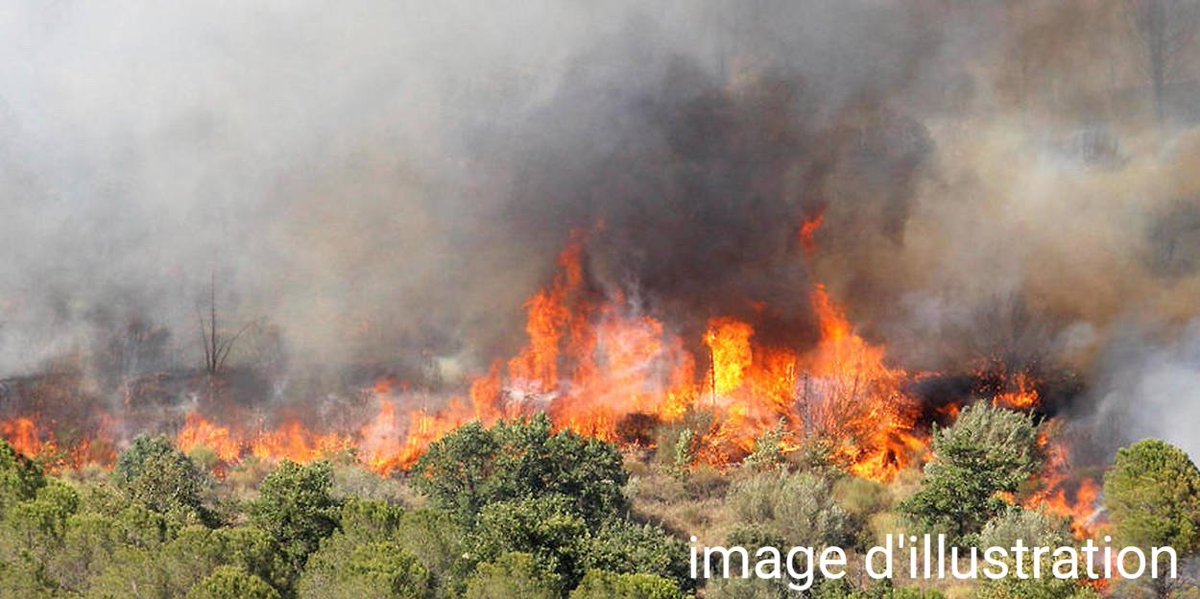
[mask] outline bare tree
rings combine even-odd
[[[235,332],[232,336],[224,337],[219,333],[216,298],[215,271],[210,274],[209,308],[207,322],[203,313],[198,310],[197,314],[205,361],[205,370],[210,374],[216,374],[222,369],[236,341],[251,327],[253,323],[244,325]]]
[[[1200,16],[1200,3],[1196,0],[1125,0],[1132,26],[1145,53],[1143,66],[1153,88],[1156,119],[1161,125],[1165,118],[1165,106],[1166,86],[1180,66],[1180,58],[1193,39]]]

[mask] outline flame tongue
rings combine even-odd
[[[904,392],[910,374],[886,364],[886,350],[859,337],[843,310],[822,284],[809,291],[820,339],[809,348],[780,347],[764,343],[753,324],[726,315],[710,319],[701,339],[686,339],[671,332],[663,322],[641,312],[619,292],[601,299],[586,283],[582,236],[575,235],[559,258],[559,273],[548,287],[533,295],[526,304],[528,344],[508,362],[498,362],[470,385],[468,397],[446,401],[395,388],[394,381],[383,380],[368,392],[376,413],[355,431],[318,433],[293,420],[274,426],[253,428],[212,422],[199,412],[189,413],[175,440],[184,452],[207,448],[224,467],[250,457],[303,462],[354,452],[360,462],[382,475],[412,466],[432,442],[473,419],[488,423],[538,410],[549,412],[556,426],[610,441],[647,441],[626,430],[634,420],[655,423],[679,421],[690,412],[711,412],[711,429],[703,432],[702,458],[721,466],[747,455],[763,434],[784,425],[790,450],[806,439],[822,439],[832,447],[835,457],[859,477],[886,482],[912,463],[926,448],[928,436],[918,431],[917,402]],[[1067,493],[1065,457],[1052,462],[1050,486],[1030,502],[1083,522],[1090,518],[1098,487],[1090,480]],[[0,423],[0,432],[24,454],[60,454],[56,440],[27,417]],[[993,402],[1017,409],[1033,409],[1040,401],[1032,379],[1018,375]],[[112,463],[112,449],[83,441],[68,458],[73,463]],[[813,252],[822,214],[800,226],[799,237],[806,256]],[[694,355],[687,347],[704,347],[706,355]]]

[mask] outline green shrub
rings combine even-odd
[[[602,570],[590,570],[575,589],[569,595],[570,599],[684,599],[685,595],[674,582],[668,579],[648,574],[619,574]]]
[[[357,545],[339,533],[308,559],[308,564],[298,583],[298,596],[302,599],[358,599],[371,598],[424,599],[431,596],[433,588],[430,574],[414,555],[393,543],[375,542]]]
[[[614,519],[606,523],[588,541],[584,553],[583,565],[586,569],[621,574],[646,574],[672,581],[673,587],[693,588],[695,581],[690,577],[688,546],[656,526],[638,524],[625,520]]]
[[[279,593],[262,579],[233,566],[223,566],[218,568],[210,575],[202,580],[188,592],[186,599],[279,599]]]
[[[535,557],[527,553],[507,553],[497,557],[494,561],[481,564],[467,583],[465,595],[465,599],[557,599],[560,595],[559,589],[561,585],[558,576],[539,567]]]
[[[771,536],[789,545],[842,545],[850,535],[848,514],[835,501],[830,483],[827,479],[809,472],[791,473],[776,471],[757,475],[735,483],[728,496],[727,506],[738,522],[755,523]]]
[[[290,461],[285,461],[262,482],[259,498],[251,505],[251,515],[254,525],[271,535],[295,572],[299,572],[309,555],[318,549],[320,541],[337,530],[341,504],[332,495],[332,470],[328,463],[320,462],[303,467]]]
[[[130,448],[120,455],[113,475],[117,487],[129,501],[138,503],[172,520],[185,524],[194,523],[215,524],[212,514],[204,505],[204,497],[212,483],[188,456],[177,450],[168,438],[160,436],[141,436],[136,438]]]
[[[1037,429],[1030,416],[979,402],[965,409],[952,427],[934,431],[933,459],[925,468],[926,477],[919,491],[899,506],[900,510],[910,516],[930,533],[946,533],[955,544],[970,544],[984,524],[1004,511],[1009,505],[997,496],[1002,492],[1014,493],[1041,466],[1042,460],[1037,441]]]
[[[475,552],[482,560],[494,560],[507,553],[527,553],[533,555],[544,570],[555,573],[568,587],[573,587],[584,574],[584,562],[590,536],[586,521],[571,510],[572,503],[569,498],[552,496],[533,499],[495,503],[486,506],[480,514],[478,524],[473,534],[476,548]]]
[[[543,414],[532,419],[502,422],[490,430],[477,423],[463,426],[433,444],[415,467],[416,485],[434,504],[455,514],[463,523],[470,523],[487,504],[554,495],[569,498],[575,512],[594,524],[619,513],[628,506],[621,489],[628,480],[621,457],[615,446],[593,439],[588,439],[568,430],[554,433],[549,419]]]
[[[0,438],[0,516],[13,504],[33,498],[38,490],[45,484],[45,477],[41,467],[25,456],[18,453],[8,442]]]

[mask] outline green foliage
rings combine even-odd
[[[978,546],[984,548],[993,546],[1012,547],[1019,538],[1029,547],[1034,545],[1052,547],[1071,545],[1073,541],[1067,521],[1063,519],[1049,516],[1041,512],[1025,510],[1011,505],[1005,512],[985,525],[980,534]]]
[[[684,599],[685,595],[672,580],[648,574],[619,574],[602,570],[589,570],[577,588],[569,594],[570,599]]]
[[[848,514],[835,502],[830,481],[813,473],[804,472],[794,473],[776,471],[757,475],[738,482],[731,490],[726,504],[738,522],[753,523],[771,537],[790,545],[842,545],[850,535]]]
[[[24,560],[0,561],[0,599],[51,599],[54,595],[52,586],[44,579],[41,569],[34,563]]]
[[[850,528],[853,532],[854,547],[864,551],[874,543],[874,532],[870,524],[873,517],[892,508],[892,497],[887,487],[879,483],[855,477],[842,477],[834,484],[833,491],[836,501],[848,514]]]
[[[783,449],[783,443],[788,434],[785,421],[781,420],[775,428],[762,434],[756,441],[754,451],[742,461],[743,467],[751,471],[762,472],[787,466],[787,458]]]
[[[709,599],[786,599],[790,596],[800,596],[789,592],[784,582],[751,578],[746,579],[738,578],[718,578],[710,581],[705,588],[705,597]],[[840,595],[829,599],[841,599]]]
[[[583,564],[590,570],[599,570],[619,574],[643,574],[671,581],[672,588],[691,588],[695,582],[690,576],[688,547],[685,543],[669,535],[657,526],[637,524],[626,520],[615,519],[605,523],[589,540],[585,549]]]
[[[977,534],[984,524],[1004,511],[1008,504],[996,496],[1002,492],[1016,492],[1022,483],[1040,468],[1042,461],[1037,442],[1037,429],[1029,416],[980,402],[965,409],[952,428],[935,430],[933,442],[934,459],[925,468],[926,477],[919,492],[898,507],[931,532],[946,533],[956,544],[971,544],[971,535]]]
[[[574,585],[584,574],[584,555],[589,534],[587,523],[573,511],[571,499],[559,496],[543,497],[490,504],[482,510],[474,535],[477,555],[484,560],[494,560],[506,553],[532,553],[543,568],[558,575],[569,587]]]
[[[170,440],[162,436],[139,436],[128,449],[119,456],[114,475],[114,480],[118,488],[128,500],[138,503],[177,522],[215,524],[212,514],[205,508],[203,499],[211,483],[205,473],[199,469],[189,457],[175,448]]]
[[[490,430],[477,423],[463,426],[430,446],[415,468],[417,486],[434,504],[453,513],[464,523],[470,523],[484,506],[496,502],[556,495],[570,498],[576,512],[593,524],[620,512],[628,506],[621,489],[627,480],[621,457],[615,446],[568,431],[554,433],[548,417],[540,415],[532,419],[503,422]]]
[[[350,498],[342,505],[339,520],[342,533],[359,543],[365,543],[391,540],[404,517],[404,511],[401,507],[382,501]]]
[[[465,580],[474,565],[468,555],[465,537],[466,533],[448,513],[431,510],[415,510],[404,513],[394,534],[395,542],[417,557],[430,573],[440,597],[459,597],[464,591]]]
[[[237,567],[256,576],[281,592],[287,588],[290,567],[281,552],[278,544],[272,536],[260,529],[248,526],[221,528],[214,533],[215,538],[220,547],[223,562]]]
[[[683,428],[674,442],[672,449],[672,459],[670,471],[673,476],[681,479],[685,478],[696,460],[697,456],[699,438],[692,428]]]
[[[259,577],[233,566],[222,566],[191,588],[185,599],[278,599],[280,595],[277,591]]]
[[[9,443],[0,438],[0,516],[10,506],[22,501],[33,498],[39,488],[45,484],[44,474],[41,467],[26,457],[18,453]]]
[[[1145,440],[1117,452],[1115,463],[1104,479],[1105,504],[1117,538],[1123,543],[1141,546],[1173,546],[1181,556],[1195,554],[1200,547],[1200,473],[1185,452],[1160,440]]]
[[[1027,546],[1059,547],[1072,544],[1072,538],[1066,522],[1037,512],[1010,507],[1007,511],[984,526],[979,536],[979,547],[984,548],[993,546],[1010,547],[1019,539]],[[1078,597],[1082,589],[1076,581],[1060,580],[1049,575],[1053,570],[1054,558],[1048,554],[1041,561],[1040,568],[1045,575],[1039,579],[1020,580],[1013,575],[998,581],[987,579],[981,580],[975,594],[978,599],[1069,599]],[[1031,572],[1033,568],[1033,556],[1025,555],[1022,564],[1024,571]],[[1008,560],[1011,572],[1015,572],[1015,556]]]
[[[46,559],[61,547],[67,521],[79,508],[79,495],[69,486],[56,480],[40,488],[35,499],[10,506],[3,519],[3,534],[0,538],[0,554],[6,558],[24,556],[34,559],[39,563],[45,563]]]
[[[298,596],[303,599],[369,599],[374,598],[423,599],[432,595],[432,580],[429,572],[414,555],[394,543],[376,542],[354,545],[352,540],[339,533],[312,555],[298,585]]]
[[[557,599],[560,595],[559,589],[561,585],[559,578],[554,574],[540,567],[536,558],[528,553],[506,553],[499,556],[493,561],[481,564],[467,583],[465,595],[465,599]]]
[[[331,466],[326,461],[303,466],[285,460],[261,484],[259,497],[251,507],[252,523],[272,536],[293,569],[298,573],[309,555],[317,550],[321,540],[337,530],[341,504],[331,494],[333,482]]]
[[[945,599],[943,594],[935,590],[924,590],[912,587],[895,588],[890,581],[885,580],[875,584],[868,588],[845,595],[846,599]],[[820,599],[833,599],[833,594]]]
[[[180,586],[167,579],[167,571],[160,566],[151,550],[132,547],[120,547],[113,555],[109,563],[100,574],[91,580],[86,597],[98,599],[123,599],[127,597],[163,598],[183,596],[190,586]]]
[[[127,542],[127,538],[116,521],[110,517],[90,512],[70,516],[65,523],[65,530],[60,550],[50,559],[48,569],[57,584],[66,590],[81,593],[86,591],[92,578],[96,576],[109,564],[114,553]]]

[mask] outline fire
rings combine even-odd
[[[1016,388],[996,395],[993,399],[994,405],[1021,411],[1026,411],[1036,408],[1040,405],[1040,397],[1031,377],[1025,373],[1018,373],[1014,378]]]
[[[728,318],[710,320],[708,333],[704,336],[704,341],[711,351],[712,391],[715,395],[725,395],[741,387],[746,371],[753,363],[750,339],[754,332],[750,325]]]
[[[1096,536],[1098,526],[1097,519],[1100,513],[1100,502],[1101,488],[1094,478],[1076,475],[1072,464],[1070,446],[1062,439],[1059,427],[1051,426],[1044,430],[1039,438],[1039,443],[1047,455],[1047,463],[1040,478],[1042,487],[1022,504],[1028,509],[1043,509],[1050,513],[1069,520],[1074,534],[1077,538],[1083,539]]]
[[[824,209],[822,209],[814,216],[804,221],[801,226],[798,232],[798,238],[804,251],[810,254],[816,249],[816,235],[822,226],[824,219]]]
[[[199,448],[204,448],[213,452],[220,460],[228,462],[235,460],[241,456],[243,448],[243,441],[235,437],[234,433],[228,428],[216,425],[203,418],[200,414],[193,412],[187,415],[185,426],[179,433],[176,439],[176,443],[180,450],[190,453]]]
[[[0,422],[0,435],[19,453],[42,462],[50,471],[54,472],[69,468],[78,468],[85,465],[96,464],[107,466],[115,462],[116,450],[109,442],[85,438],[76,443],[63,444],[58,441],[51,427],[41,426],[34,417],[18,417]]]
[[[620,293],[598,301],[585,291],[582,243],[577,235],[559,257],[560,273],[548,288],[536,294],[526,305],[528,345],[503,369],[496,367],[472,386],[471,398],[476,415],[510,414],[532,405],[549,411],[556,425],[607,440],[621,440],[620,426],[627,416],[645,414],[661,422],[674,422],[690,411],[712,412],[712,429],[706,432],[712,461],[722,463],[750,453],[758,437],[785,422],[792,434],[820,436],[836,442],[838,454],[860,476],[885,481],[907,466],[924,445],[916,433],[911,399],[900,392],[906,373],[886,366],[884,350],[862,339],[823,286],[814,287],[811,296],[820,331],[820,343],[806,350],[758,344],[752,324],[727,316],[713,318],[700,341],[709,355],[698,357],[686,350],[689,341],[668,331],[661,321],[641,313]],[[437,431],[460,419],[443,414],[420,414],[416,420]],[[806,224],[808,235],[815,234],[819,221]]]
[[[812,355],[808,370],[813,378],[805,383],[805,399],[815,399],[814,423],[834,439],[846,441],[838,451],[852,463],[851,470],[857,476],[874,480],[888,480],[910,463],[913,455],[925,448],[925,442],[916,436],[912,400],[900,391],[907,373],[886,366],[884,348],[871,345],[853,332],[853,327],[823,287],[818,284],[813,291],[813,305],[819,321],[822,334],[820,343]]]
[[[265,459],[307,461],[354,449],[363,465],[384,474],[411,467],[428,446],[451,430],[475,419],[488,423],[540,410],[548,412],[557,426],[609,441],[630,442],[622,428],[629,417],[640,416],[655,422],[675,422],[690,412],[710,412],[712,429],[698,432],[706,439],[703,457],[722,466],[751,453],[758,437],[783,425],[792,439],[822,438],[832,442],[838,457],[858,476],[886,482],[922,452],[926,443],[916,431],[913,401],[901,391],[907,373],[887,366],[884,349],[862,339],[823,285],[814,287],[809,294],[821,338],[810,348],[775,347],[759,342],[753,324],[728,316],[713,317],[698,344],[707,355],[693,355],[688,340],[642,312],[620,292],[602,298],[586,284],[582,235],[574,235],[560,256],[558,276],[526,303],[528,344],[509,361],[496,363],[470,385],[467,398],[452,399],[436,409],[412,400],[411,394],[397,395],[392,381],[382,381],[372,390],[378,413],[351,435],[317,435],[294,421],[270,430],[240,430],[214,424],[191,413],[176,440],[183,450],[206,446],[224,462],[233,463],[250,454]],[[810,241],[820,224],[820,216],[801,227],[804,238]]]
[[[31,418],[21,417],[0,424],[0,433],[13,447],[19,453],[29,456],[40,456],[47,447],[39,437],[36,425]]]
[[[383,475],[411,468],[431,444],[455,428],[476,420],[486,424],[544,410],[559,428],[618,443],[647,443],[649,438],[629,433],[630,426],[677,422],[693,413],[704,413],[710,429],[699,432],[701,459],[725,468],[754,451],[757,440],[768,432],[782,431],[790,451],[815,438],[831,445],[835,458],[856,476],[886,482],[921,458],[928,444],[916,400],[904,391],[918,377],[888,364],[886,349],[863,338],[828,289],[819,283],[807,291],[818,334],[817,342],[801,348],[768,343],[751,322],[727,315],[711,317],[699,338],[684,336],[619,292],[604,293],[590,285],[585,266],[585,236],[576,233],[559,256],[557,276],[525,303],[527,344],[508,361],[500,360],[468,384],[465,396],[446,398],[415,391],[389,377],[364,390],[368,411],[357,415],[358,422],[335,431],[315,431],[298,420],[252,424],[253,419],[213,421],[200,409],[187,414],[174,440],[185,453],[204,448],[216,457],[219,472],[252,456],[261,460],[306,462],[344,455]],[[1050,471],[1051,483],[1032,503],[1086,523],[1098,494],[1095,482],[1086,481],[1068,491],[1064,457]],[[0,423],[0,433],[25,455],[61,454],[53,436],[26,417]],[[1021,410],[1035,409],[1041,400],[1031,376],[1017,375],[993,396],[994,404]],[[74,463],[111,463],[115,448],[83,440],[68,458]],[[823,213],[803,222],[798,233],[804,255],[811,258]],[[939,409],[952,417],[959,405],[948,404]]]

